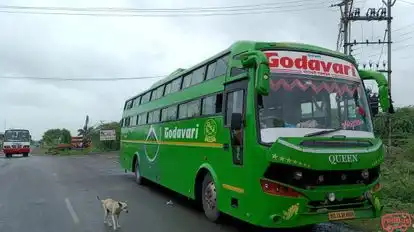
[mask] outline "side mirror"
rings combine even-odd
[[[379,112],[379,101],[378,96],[374,95],[370,95],[372,96],[369,96],[370,103],[370,107],[372,112],[372,116],[376,116]]]
[[[392,105],[391,98],[390,99],[389,92],[388,83],[385,77],[382,73],[369,70],[358,70],[358,72],[362,80],[375,80],[378,85],[379,91],[379,95],[378,100],[382,110],[385,112],[394,113],[394,109]]]
[[[232,113],[231,116],[231,130],[240,130],[242,127],[242,114],[240,113]]]
[[[255,77],[255,88],[259,95],[268,95],[270,90],[270,85],[269,80],[270,72],[268,60],[266,56],[263,52],[259,51],[253,51],[245,53],[241,56],[241,60],[243,67],[251,68],[254,69]]]

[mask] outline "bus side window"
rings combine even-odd
[[[225,55],[227,56],[222,57],[217,60],[217,65],[215,71],[215,77],[221,76],[226,74],[228,65],[229,55]]]
[[[130,121],[130,125],[132,126],[136,126],[137,125],[136,122],[136,117],[138,116],[132,116]]]
[[[172,82],[171,82],[167,84],[165,88],[165,91],[163,96],[165,96],[169,94],[171,92]]]
[[[161,110],[161,121],[163,122],[168,121],[168,115],[167,111],[168,113],[168,108],[165,108]]]
[[[183,89],[190,87],[192,83],[192,77],[193,73],[190,73],[185,76],[184,77],[183,81],[182,88]]]
[[[214,75],[217,63],[218,62],[214,62],[210,64],[209,64],[207,68],[206,78],[205,78],[206,80],[213,79],[215,76]]]
[[[211,115],[219,113],[221,113],[222,109],[223,94],[218,94],[212,96],[206,97],[202,99],[202,115]]]

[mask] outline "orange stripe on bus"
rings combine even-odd
[[[175,141],[177,142],[163,141],[154,142],[156,141],[137,140],[122,140],[121,142],[131,143],[150,144],[172,145],[177,146],[184,146],[203,147],[207,147],[222,148],[224,144],[214,143],[194,142],[181,142]]]
[[[226,184],[222,184],[223,188],[225,188],[225,189],[233,191],[239,193],[244,193],[244,189],[233,186]]]

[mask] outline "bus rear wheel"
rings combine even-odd
[[[139,164],[137,160],[135,163],[134,172],[135,178],[135,182],[139,185],[143,185],[143,176],[142,178],[140,170],[139,168]]]
[[[23,153],[23,157],[28,157],[29,155],[29,153]]]
[[[220,217],[220,213],[217,207],[217,196],[216,187],[213,179],[210,173],[207,173],[205,177],[204,178],[202,188],[202,204],[205,215],[208,219],[209,220],[213,222],[217,222],[218,221]]]

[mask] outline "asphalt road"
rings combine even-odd
[[[10,159],[0,158],[0,231],[15,232],[88,232],[113,231],[103,224],[103,211],[96,195],[102,198],[109,197],[127,201],[129,206],[129,214],[121,214],[120,221],[121,227],[118,231],[188,232],[212,232],[219,231],[232,232],[248,230],[256,230],[242,223],[229,219],[221,224],[215,224],[207,221],[201,212],[194,207],[189,200],[182,198],[171,192],[156,186],[148,186],[142,187],[135,184],[132,174],[123,172],[120,168],[115,154],[107,154],[103,155],[76,156],[66,157],[40,156],[33,155],[26,158],[15,157]],[[329,225],[316,228],[312,231],[352,231]],[[174,204],[166,204],[170,199]]]

